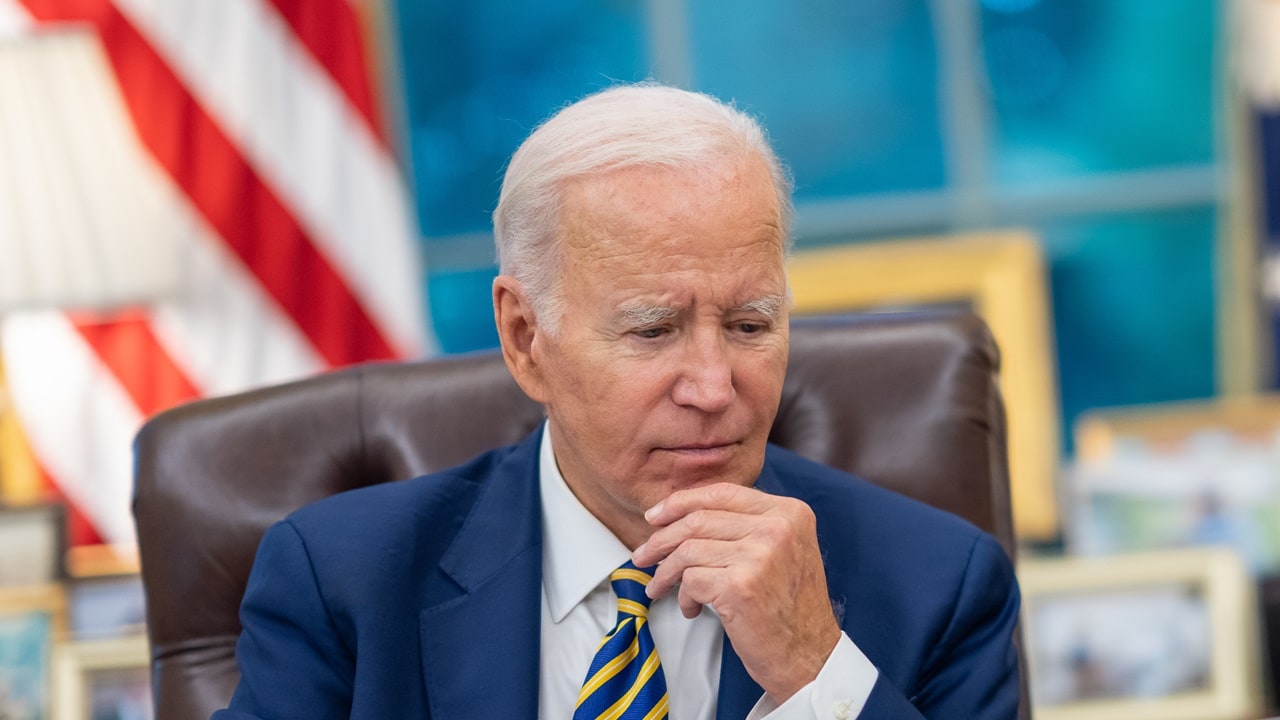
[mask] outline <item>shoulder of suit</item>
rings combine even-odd
[[[521,445],[514,445],[487,451],[461,465],[407,479],[381,483],[346,491],[316,500],[291,513],[287,519],[303,532],[309,527],[333,528],[368,522],[371,518],[381,522],[394,522],[397,518],[418,521],[433,514],[455,512],[457,507],[468,505],[480,488]]]

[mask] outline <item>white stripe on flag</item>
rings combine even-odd
[[[16,0],[0,0],[0,37],[17,34],[27,31],[32,24],[31,17],[24,7],[20,6]]]
[[[408,213],[408,192],[388,150],[380,145],[338,87],[266,0],[112,0],[163,59],[326,257],[394,348],[408,354],[422,352],[427,345],[415,239]],[[130,542],[131,440],[143,418],[129,391],[139,391],[138,403],[162,407],[187,397],[184,388],[124,386],[97,352],[110,353],[110,341],[95,349],[63,314],[44,313],[17,318],[0,329],[14,401],[37,455],[62,490],[108,542]],[[168,173],[157,169],[164,179],[162,204],[181,221],[178,233],[183,279],[178,298],[150,310],[149,331],[158,343],[141,348],[170,358],[201,395],[222,394],[312,374],[329,366],[312,341],[260,283],[259,277],[214,229]],[[32,24],[24,8],[14,0],[0,0],[0,22]],[[257,239],[274,238],[271,227],[260,227]],[[307,291],[307,278],[299,278],[299,289]],[[182,102],[177,96],[157,102]]]
[[[274,189],[402,353],[412,356],[434,348],[433,341],[424,341],[422,286],[405,184],[390,154],[379,144],[324,69],[318,65],[274,9],[260,0],[115,0],[120,8],[157,48],[204,108],[214,117],[250,163]]]
[[[221,395],[263,385],[286,381],[323,371],[327,366],[298,328],[266,294],[248,270],[189,203],[188,199],[166,177],[163,185],[167,190],[165,204],[172,220],[165,225],[179,228],[180,294],[174,301],[159,304],[150,314],[151,325],[159,341],[182,368],[202,395]]]
[[[113,543],[132,544],[134,529],[129,505],[132,493],[131,442],[143,419],[118,380],[105,368],[64,315],[55,311],[13,313],[4,319],[0,342],[11,383],[9,388],[18,416],[22,419],[34,451],[49,472],[58,478],[61,491],[87,516],[101,535]]]

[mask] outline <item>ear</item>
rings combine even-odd
[[[526,298],[520,283],[510,276],[500,275],[495,278],[493,285],[493,300],[495,321],[505,362],[515,380],[530,398],[541,403],[546,403],[546,391],[542,366],[535,350],[541,332],[531,305]]]

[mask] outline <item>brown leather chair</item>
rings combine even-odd
[[[522,395],[496,352],[412,363],[369,365],[229,397],[202,400],[166,412],[149,421],[137,437],[135,512],[147,599],[157,717],[172,720],[203,718],[228,702],[238,678],[233,649],[239,632],[238,609],[259,540],[267,526],[309,501],[349,489],[406,478],[457,464],[488,448],[521,440],[543,420],[542,408]],[[959,515],[994,534],[1013,555],[1003,406],[996,385],[998,353],[987,329],[975,316],[960,311],[918,314],[810,319],[794,321],[790,365],[771,440],[811,458],[861,475],[877,483]]]

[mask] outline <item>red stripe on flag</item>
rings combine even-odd
[[[40,463],[39,468],[47,500],[60,502],[66,509],[67,518],[66,537],[69,544],[74,546],[103,544],[105,540],[79,505],[65,494],[45,467]]]
[[[371,89],[367,58],[360,29],[362,20],[348,0],[266,0],[279,11],[301,42],[327,71],[346,96],[353,107],[363,116],[374,135],[385,145],[385,138]]]
[[[87,20],[97,24],[141,140],[189,197],[191,201],[310,340],[329,364],[335,367],[365,360],[396,358],[397,353],[330,262],[319,251],[287,209],[250,166],[141,33],[107,0],[21,0],[38,20]]]
[[[200,393],[187,375],[172,358],[153,333],[146,314],[139,310],[114,313],[105,317],[74,314],[68,316],[80,335],[93,350],[104,365],[122,385],[144,417],[149,417],[163,410],[199,397]]]

